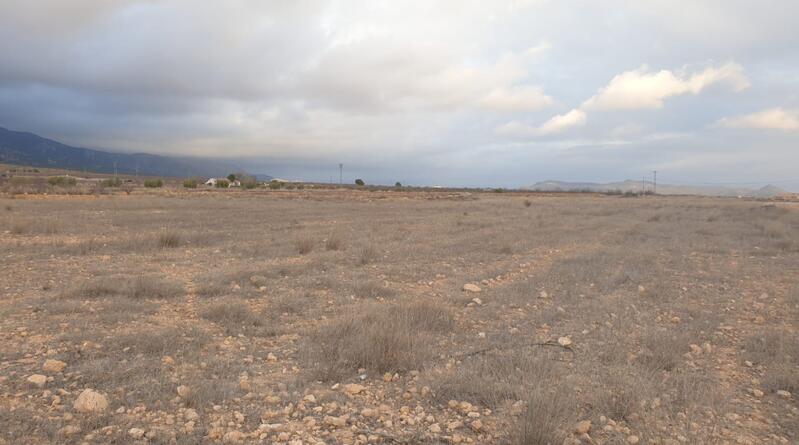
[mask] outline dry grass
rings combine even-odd
[[[360,247],[357,252],[357,258],[358,264],[362,265],[366,265],[371,263],[375,261],[379,256],[378,250],[372,244],[368,244]]]
[[[162,432],[151,443],[196,443],[209,440],[213,427],[255,433],[260,423],[283,423],[301,431],[313,417],[319,426],[328,410],[350,416],[347,428],[381,431],[406,443],[445,441],[455,433],[470,443],[563,443],[581,418],[595,421],[590,434],[596,443],[623,444],[632,433],[648,444],[687,437],[687,443],[730,442],[745,436],[753,442],[796,442],[795,399],[781,399],[776,390],[798,392],[799,350],[794,320],[799,313],[799,283],[794,272],[799,256],[799,212],[795,207],[732,199],[657,197],[640,198],[397,191],[206,191],[144,190],[138,187],[128,196],[110,189],[105,197],[16,197],[11,211],[0,212],[1,299],[0,304],[0,393],[10,395],[0,402],[1,438],[11,443],[67,443],[83,441],[87,433],[110,443],[133,443],[127,432],[136,416],[111,414],[119,407],[144,407]],[[89,386],[107,393],[112,405],[108,416],[78,416],[71,422],[24,378],[39,368],[46,356],[66,361],[69,367],[44,388],[54,394],[64,388],[61,404],[69,411],[78,390]],[[470,402],[481,415],[483,430],[472,431],[465,416],[450,407],[448,401]],[[431,435],[428,422],[409,423],[401,405],[433,415],[444,431]],[[192,433],[182,433],[181,407],[195,408],[202,416]],[[357,380],[368,389],[352,398],[335,386]],[[553,342],[563,335],[573,339],[573,348],[531,346],[531,342]],[[82,426],[81,434],[65,438],[57,430],[71,424]],[[391,408],[372,419],[358,413],[382,404]],[[712,343],[712,352],[689,353],[691,344]],[[189,398],[175,400],[179,383],[193,388]],[[218,223],[219,216],[250,223],[232,227]],[[481,283],[481,294],[463,292],[466,282]],[[618,422],[613,431],[602,429],[601,416]],[[754,411],[770,421],[751,428]],[[445,427],[455,419],[465,423],[453,432]],[[238,380],[247,375],[253,386],[244,390]],[[396,379],[385,383],[382,373],[397,373]],[[232,417],[236,410],[247,417],[242,423]],[[767,393],[762,397],[752,397],[754,387]],[[318,403],[300,402],[313,393]],[[59,221],[50,230],[42,221]],[[742,416],[733,422],[728,411]],[[271,410],[277,417],[260,418]]]
[[[264,316],[253,311],[245,300],[234,298],[229,298],[213,302],[208,304],[201,309],[200,314],[204,319],[211,321],[215,323],[224,329],[226,333],[231,334],[264,335],[273,335],[275,332],[274,327],[268,325]]]
[[[358,284],[354,289],[355,296],[359,298],[374,299],[387,299],[396,296],[397,292],[385,286],[375,282],[368,281],[363,283]]]
[[[744,357],[755,363],[764,367],[765,371],[762,381],[763,387],[768,391],[773,392],[784,390],[793,393],[799,393],[799,335],[772,328],[758,333],[747,339],[744,345]]]
[[[180,246],[183,242],[183,238],[179,232],[174,231],[170,230],[167,230],[159,234],[157,241],[158,246],[163,249],[166,248],[176,248]]]
[[[305,255],[311,252],[314,248],[315,244],[315,240],[313,238],[306,236],[296,238],[295,243],[295,247],[297,251],[300,255]]]
[[[684,335],[678,332],[673,332],[665,331],[648,333],[642,341],[644,349],[638,357],[638,361],[648,368],[654,371],[672,371],[681,363],[683,354],[689,351],[689,342]]]
[[[165,299],[174,298],[181,295],[185,292],[183,285],[175,281],[148,275],[138,275],[134,276],[106,276],[98,277],[78,283],[61,295],[66,298],[91,299],[122,296],[133,299]]]
[[[336,251],[343,250],[344,246],[344,241],[342,235],[336,232],[332,232],[325,240],[325,250],[330,251]]]
[[[465,400],[494,409],[500,406],[502,402],[522,400],[542,382],[551,379],[555,371],[554,361],[543,351],[530,349],[503,353],[493,352],[466,358],[457,367],[434,379],[431,383],[436,399],[442,403],[452,400]]]
[[[525,399],[526,408],[520,419],[510,442],[517,445],[550,445],[562,443],[568,432],[569,427],[573,424],[574,414],[574,400],[570,394],[562,388],[557,387],[556,385],[550,386],[542,382],[538,387],[530,392]]]
[[[375,304],[364,308],[360,313],[343,316],[323,326],[311,336],[311,342],[305,358],[313,363],[316,377],[325,380],[331,380],[363,367],[377,373],[412,370],[422,368],[426,362],[433,354],[430,344],[435,335],[449,331],[454,326],[450,312],[442,307],[428,302],[417,301],[395,305]]]

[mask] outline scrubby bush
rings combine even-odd
[[[148,179],[144,181],[144,186],[148,188],[159,188],[163,186],[163,180],[161,179]]]
[[[228,180],[224,179],[218,179],[216,182],[215,187],[218,188],[227,188],[230,186],[230,182]]]
[[[102,181],[101,182],[102,186],[107,187],[119,187],[123,184],[121,179],[117,177],[112,177],[114,178],[108,178]]]
[[[365,184],[364,180],[360,179],[356,179],[355,182],[356,185],[359,186],[364,186]]]
[[[283,184],[280,181],[272,180],[269,184],[269,188],[273,190],[281,189]]]
[[[186,188],[197,188],[198,184],[198,181],[194,179],[187,179],[183,181],[183,187]]]
[[[53,186],[68,187],[75,186],[77,182],[75,178],[66,176],[56,176],[48,178],[47,183]]]

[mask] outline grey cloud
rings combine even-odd
[[[799,32],[793,24],[799,5],[787,0],[751,6],[751,2],[702,0],[675,8],[672,1],[630,2],[621,0],[581,3],[542,1],[456,2],[371,2],[307,0],[293,2],[238,0],[222,2],[106,0],[42,1],[0,5],[0,125],[39,133],[75,144],[104,148],[261,159],[264,173],[272,167],[303,178],[324,179],[326,166],[343,161],[389,183],[401,177],[411,181],[460,185],[520,185],[547,178],[596,180],[635,177],[653,168],[674,169],[672,177],[688,181],[708,172],[725,180],[784,176],[784,166],[798,163],[797,133],[758,128],[728,128],[766,121],[732,121],[768,110],[799,110]],[[636,73],[644,63],[652,68],[638,78],[667,68],[677,82],[658,92],[650,89],[632,99],[649,98],[648,108],[607,106],[578,116],[580,106],[622,73]],[[721,82],[690,82],[708,66],[724,71],[723,80],[741,81],[741,71],[752,86],[736,94]],[[513,138],[496,130],[511,122],[518,122]],[[741,70],[721,70],[733,60]]]

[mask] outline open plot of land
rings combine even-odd
[[[105,196],[20,196],[0,199],[0,443],[405,443],[615,444],[638,443],[797,443],[799,438],[799,209],[794,204],[703,198],[333,191],[255,192],[182,192],[162,190]]]

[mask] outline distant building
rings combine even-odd
[[[235,180],[231,181],[226,178],[209,178],[204,184],[208,187],[216,187],[221,181],[223,185],[226,182],[228,188],[233,187],[241,187],[241,183],[239,180]]]

